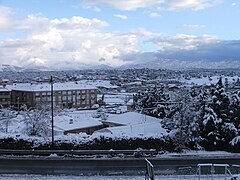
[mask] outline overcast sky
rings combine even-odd
[[[240,25],[239,21],[240,17],[240,0],[81,0],[0,0],[0,64],[7,64],[21,66],[29,66],[33,65],[51,67],[79,67],[84,64],[98,65],[103,64],[114,66],[119,66],[125,64],[138,63],[151,61],[149,53],[158,58],[169,58],[187,60],[207,60],[212,61],[231,60],[240,61]],[[146,52],[148,55],[145,59]]]

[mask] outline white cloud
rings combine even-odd
[[[0,6],[0,30],[5,30],[12,27],[14,25],[14,21],[12,17],[12,10],[9,8],[4,6]]]
[[[180,10],[185,9],[200,10],[214,6],[224,1],[225,0],[84,0],[82,4],[86,4],[90,6],[92,5],[93,6],[97,4],[105,4],[111,6],[116,9],[125,10],[135,10],[139,8],[147,8],[154,7],[157,9],[165,9],[162,7],[166,7],[167,10]]]
[[[219,39],[215,36],[207,35],[198,36],[192,35],[182,34],[178,34],[174,36],[162,36],[158,38],[155,38],[151,40],[148,41],[158,45],[159,50],[165,51],[166,50],[189,50],[194,49],[201,45],[205,44],[209,44],[218,42]]]
[[[233,3],[230,5],[235,6],[237,5],[237,3]]]
[[[104,4],[109,5],[117,9],[124,10],[134,10],[140,8],[144,8],[152,6],[164,2],[164,0],[84,0],[84,4],[94,5],[95,4]]]
[[[149,17],[156,18],[162,16],[158,13],[154,12],[150,12],[148,13]]]
[[[200,10],[208,8],[214,6],[223,1],[224,0],[169,0],[168,3],[168,9],[171,10],[180,10],[185,9]]]
[[[133,34],[137,35],[139,37],[150,37],[148,38],[156,36],[160,36],[162,34],[156,33],[154,33],[143,28],[139,28],[129,31]]]
[[[204,28],[207,27],[205,25],[193,24],[184,24],[177,27],[188,29],[193,30]]]
[[[129,18],[125,15],[117,14],[116,14],[113,16],[124,20]]]
[[[91,10],[97,12],[101,12],[101,8],[100,8],[96,6],[84,6],[83,8]]]
[[[43,29],[47,29],[50,27],[54,27],[60,30],[66,30],[71,28],[78,29],[86,29],[94,27],[105,27],[110,25],[105,21],[100,20],[95,18],[91,19],[84,18],[79,16],[73,16],[72,18],[68,19],[69,18],[53,19],[49,19],[40,15],[28,15],[26,19],[22,20],[18,25],[18,28],[33,31],[42,31]]]
[[[0,49],[1,63],[23,66],[36,65],[47,66],[56,68],[67,67],[65,66],[76,68],[81,66],[81,64],[86,64],[97,65],[101,63],[109,65],[116,66],[124,64],[125,62],[119,58],[123,54],[137,52],[137,35],[130,33],[123,34],[119,32],[106,32],[101,29],[109,25],[107,22],[96,19],[89,19],[77,16],[71,18],[51,19],[38,15],[29,15],[27,18],[22,20],[15,28],[25,31],[26,37],[19,39],[5,40],[0,43]],[[106,60],[98,62],[100,58],[104,58]]]

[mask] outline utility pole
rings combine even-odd
[[[53,112],[53,78],[52,75],[50,79],[51,89],[51,121],[52,135],[52,148],[54,144],[54,120],[53,115],[54,117]]]
[[[20,110],[20,99],[21,98],[17,97],[17,101],[18,105],[17,103],[18,107],[18,114]]]

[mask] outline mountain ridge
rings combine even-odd
[[[113,67],[109,65],[104,64],[96,65],[83,64],[73,67],[75,66],[66,67],[65,69],[56,67],[53,68],[44,66],[34,66],[34,65],[23,67],[5,64],[0,64],[0,72],[12,71],[15,72],[27,72],[48,71],[73,70],[108,70],[117,69],[121,70],[128,69],[140,69],[144,68],[153,69],[161,69],[178,70],[199,69],[240,69],[240,61],[226,60],[217,61],[199,60],[195,60],[191,61],[187,60],[169,59],[155,59],[155,60],[142,63],[126,64],[121,66],[115,67]]]

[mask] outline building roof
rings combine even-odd
[[[96,119],[89,118],[83,119],[78,119],[67,116],[57,116],[56,118],[55,116],[55,121],[54,126],[58,129],[65,131],[77,129],[88,128],[92,127],[101,126],[102,124],[101,122]],[[69,122],[72,121],[72,123]]]
[[[162,124],[159,122],[150,122],[152,123],[147,123],[131,125],[123,126],[111,127],[102,129],[95,132],[95,134],[99,133],[106,136],[123,137],[141,137],[158,136],[163,136],[168,134],[166,130],[163,127],[162,129]]]
[[[51,87],[50,83],[36,83],[38,84],[32,83],[18,83],[20,84],[15,84],[11,86],[8,86],[13,90],[23,91],[34,92],[40,92],[51,91]],[[53,86],[53,90],[56,91],[73,90],[78,90],[97,89],[96,86],[85,84],[78,82],[66,82],[64,83],[54,83]]]
[[[116,86],[111,85],[110,81],[102,80],[83,80],[79,81],[71,82],[57,83],[57,82],[53,84],[53,90],[55,91],[72,90],[93,89],[97,89],[97,87],[104,87],[109,88],[113,88]],[[24,91],[35,92],[39,92],[50,91],[51,87],[50,83],[17,83],[19,84],[7,85],[8,90],[9,89],[14,90]]]
[[[158,124],[161,120],[157,118],[142,114],[135,112],[129,112],[118,115],[113,115],[108,118],[105,122],[107,122],[122,125],[130,125],[139,124],[150,123],[154,123],[158,122]]]
[[[0,86],[0,92],[10,92],[11,90],[2,86]]]
[[[100,126],[103,124],[99,121],[101,119],[97,118],[93,118],[92,115],[93,115],[95,111],[91,110],[85,110],[83,111],[72,111],[74,112],[68,111],[63,114],[59,114],[59,115],[54,117],[54,123],[55,129],[65,131],[77,129],[93,127]],[[72,123],[69,122],[72,121]]]

